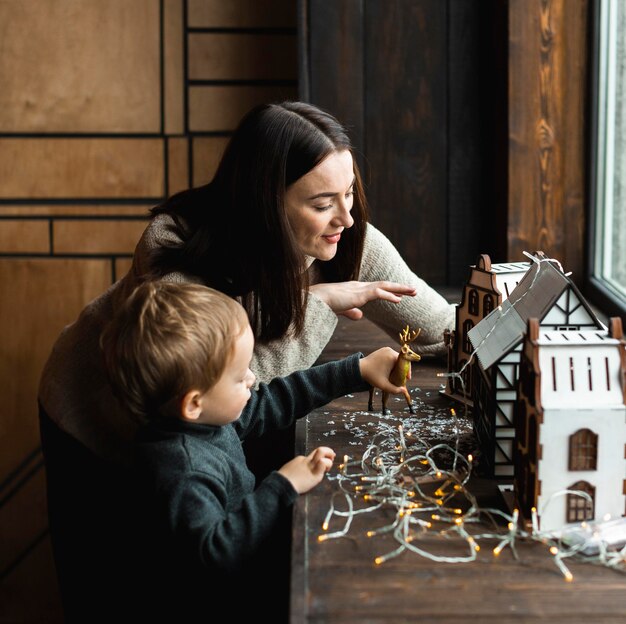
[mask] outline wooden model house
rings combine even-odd
[[[541,330],[581,331],[606,329],[597,317],[575,285],[558,267],[556,262],[544,260],[533,264],[507,299],[467,333],[471,348],[477,352],[474,364],[472,397],[473,403],[474,429],[481,455],[480,467],[485,476],[493,476],[511,481],[513,477],[514,406],[516,401],[519,358],[528,318],[538,318]]]
[[[530,262],[523,262],[492,264],[489,255],[483,253],[470,268],[469,277],[463,288],[461,300],[456,307],[456,316],[455,329],[445,333],[445,341],[448,348],[448,372],[460,372],[470,356],[471,348],[468,337],[469,331],[486,316],[508,298],[530,266]],[[471,374],[472,367],[468,365],[462,373],[463,385],[458,378],[448,377],[448,382],[443,394],[472,406],[471,394],[472,384]]]
[[[606,514],[616,517],[626,515],[626,350],[620,318],[611,318],[609,331],[544,331],[536,318],[529,320],[520,361],[519,394],[515,416],[516,428],[514,486],[516,502],[522,516],[527,522],[531,519],[533,506],[537,509],[540,530],[552,531],[570,523],[593,519],[600,522]],[[565,491],[586,492],[588,498]]]

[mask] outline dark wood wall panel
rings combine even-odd
[[[411,267],[421,276],[436,285],[461,285],[477,255],[485,250],[485,224],[493,223],[494,195],[485,192],[486,162],[494,145],[484,140],[483,127],[493,119],[484,110],[483,82],[479,78],[487,60],[492,57],[489,1],[479,3],[432,0],[363,0],[328,2],[321,0],[300,1],[300,95],[336,115],[348,127],[358,152],[357,158],[366,178],[373,223],[381,228],[396,245]],[[475,218],[479,206],[481,217]]]
[[[371,187],[369,193],[373,221],[396,245],[410,266],[426,279],[438,285],[446,282],[447,235],[446,228],[447,182],[446,178],[447,84],[445,79],[447,59],[446,36],[446,4],[436,0],[425,0],[410,2],[386,2],[382,0],[365,2],[365,151],[370,168]]]
[[[369,168],[364,159],[364,111],[365,107],[364,76],[364,0],[354,0],[350,2],[327,2],[323,0],[310,0],[310,2],[301,2],[300,31],[301,62],[299,87],[302,99],[312,102],[339,117],[341,122],[348,127],[350,135],[357,152],[357,159],[365,179],[369,181]]]

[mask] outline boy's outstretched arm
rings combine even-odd
[[[331,469],[335,457],[335,453],[331,448],[322,446],[315,449],[307,456],[298,456],[288,462],[277,471],[289,481],[298,494],[304,494],[320,483],[325,473]]]

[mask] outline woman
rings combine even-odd
[[[136,248],[131,271],[85,309],[74,324],[65,329],[54,348],[41,379],[39,398],[42,408],[55,423],[99,455],[124,462],[134,428],[128,415],[112,396],[100,358],[98,343],[101,330],[117,304],[143,279],[202,282],[239,299],[247,311],[258,342],[251,367],[259,382],[313,365],[333,334],[339,314],[355,320],[365,315],[395,338],[406,324],[422,329],[416,348],[421,354],[444,354],[443,331],[454,324],[454,308],[409,269],[388,239],[367,221],[367,206],[359,173],[346,132],[334,117],[310,104],[296,102],[260,105],[247,114],[233,134],[211,183],[179,193],[152,211],[152,219]]]

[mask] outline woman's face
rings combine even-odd
[[[330,154],[314,168],[287,188],[285,199],[286,214],[301,250],[306,255],[324,261],[331,260],[335,255],[343,230],[352,226],[354,221],[350,213],[353,205],[353,195],[355,180],[352,155],[349,151],[343,150]]]

